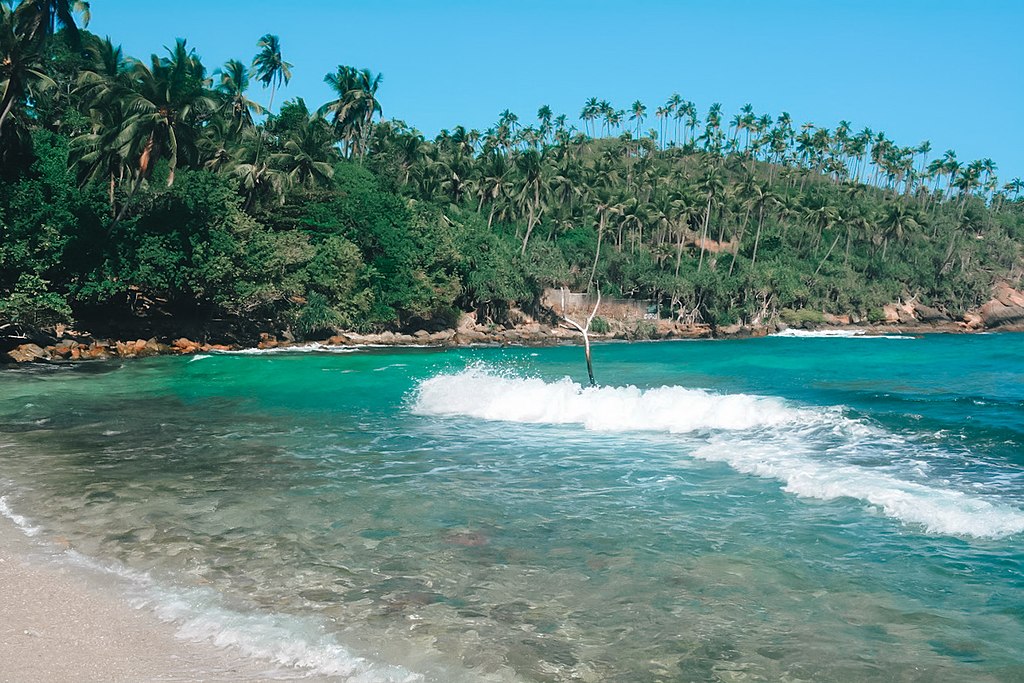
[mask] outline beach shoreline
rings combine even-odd
[[[537,347],[583,344],[583,337],[576,331],[560,327],[533,323],[506,328],[481,325],[471,325],[431,333],[420,331],[413,334],[386,332],[365,334],[354,332],[345,332],[321,339],[294,340],[265,334],[256,343],[219,343],[201,342],[183,337],[122,340],[69,335],[45,345],[30,342],[16,346],[5,354],[0,352],[0,365],[14,366],[27,363],[69,362],[222,352],[263,352],[344,348],[452,348],[516,346]],[[719,340],[757,338],[788,332],[793,336],[911,336],[927,334],[975,334],[1024,331],[1024,326],[1004,325],[997,328],[968,327],[960,323],[832,324],[803,327],[737,325],[715,328],[705,325],[672,323],[667,321],[651,321],[651,325],[641,330],[624,327],[605,333],[590,332],[590,342],[642,341]]]
[[[117,584],[101,574],[73,564],[63,555],[65,551],[59,544],[49,545],[28,536],[13,519],[0,515],[0,662],[0,683],[115,681],[252,681],[297,679],[312,680],[299,670],[283,671],[275,666],[208,643],[188,641],[177,637],[175,624],[162,621],[150,610],[133,606],[117,593]]]

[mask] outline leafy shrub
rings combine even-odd
[[[598,334],[605,334],[611,331],[611,325],[606,319],[600,316],[595,316],[591,322],[589,330]]]
[[[35,275],[23,274],[19,279],[13,291],[8,298],[0,298],[0,320],[4,319],[33,328],[51,327],[58,323],[70,323],[72,313],[65,298],[56,292],[48,291],[49,283]]]
[[[822,312],[811,309],[800,309],[796,310],[785,308],[780,311],[780,317],[782,321],[788,325],[795,327],[801,327],[819,325],[825,323],[825,317]]]
[[[309,297],[306,304],[299,310],[295,322],[295,330],[304,337],[308,337],[333,330],[342,324],[342,319],[338,312],[331,307],[326,297],[318,292],[312,292]]]
[[[651,339],[655,337],[657,330],[656,325],[650,321],[646,320],[641,320],[636,322],[629,335],[630,339],[642,340]]]
[[[882,323],[886,322],[887,318],[883,309],[879,308],[874,308],[868,311],[867,318],[868,322],[874,324]]]

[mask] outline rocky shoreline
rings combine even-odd
[[[289,335],[261,334],[255,344],[201,342],[183,337],[124,340],[97,339],[87,334],[59,328],[50,333],[38,333],[23,342],[8,336],[6,352],[0,351],[0,363],[65,362],[189,354],[250,349],[268,350],[304,346],[349,347],[364,346],[398,347],[415,346],[447,347],[520,345],[525,346],[545,346],[582,343],[582,335],[573,329],[542,323],[521,315],[518,324],[500,325],[478,323],[472,314],[465,314],[456,328],[432,332],[421,330],[410,333],[385,332],[372,334],[345,332],[322,339],[296,340]],[[790,326],[782,322],[721,327],[664,320],[609,320],[609,331],[591,334],[591,341],[625,340],[630,341],[761,337],[787,329],[854,331],[869,335],[951,333],[975,333],[995,331],[1024,331],[1024,294],[1006,284],[994,286],[992,299],[956,320],[944,311],[914,301],[891,304],[883,307],[884,320],[862,321],[846,316],[816,314],[813,320]]]

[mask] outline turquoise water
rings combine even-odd
[[[67,557],[115,571],[127,594],[174,620],[185,638],[207,639],[314,673],[362,681],[1021,681],[1024,672],[1024,335],[904,338],[803,338],[598,345],[594,352],[599,389],[580,388],[585,372],[580,348],[349,351],[167,358],[22,369],[0,374],[0,509],[45,542],[70,549]]]

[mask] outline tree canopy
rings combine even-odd
[[[844,120],[833,130],[744,107],[730,116],[715,102],[704,112],[676,92],[651,110],[639,99],[622,110],[596,96],[583,103],[579,127],[542,105],[531,123],[506,109],[486,131],[455,125],[430,139],[403,121],[383,119],[383,76],[367,68],[339,65],[323,77],[335,96],[314,109],[298,96],[273,109],[278,90],[288,88],[293,68],[277,35],[258,39],[253,59],[232,59],[211,73],[185,38],[144,60],[126,56],[116,44],[87,32],[88,2],[2,1],[0,18],[0,318],[27,325],[173,317],[228,320],[240,331],[284,328],[309,336],[338,328],[404,328],[445,324],[467,309],[500,323],[513,306],[534,310],[544,287],[563,286],[652,301],[666,317],[714,325],[770,322],[785,311],[811,309],[871,319],[886,302],[912,298],[955,314],[982,301],[994,279],[1020,281],[1024,213],[1021,179],[1000,183],[994,160],[960,161],[952,149],[937,155],[927,141],[907,146]],[[270,89],[266,107],[251,93],[254,82]]]

